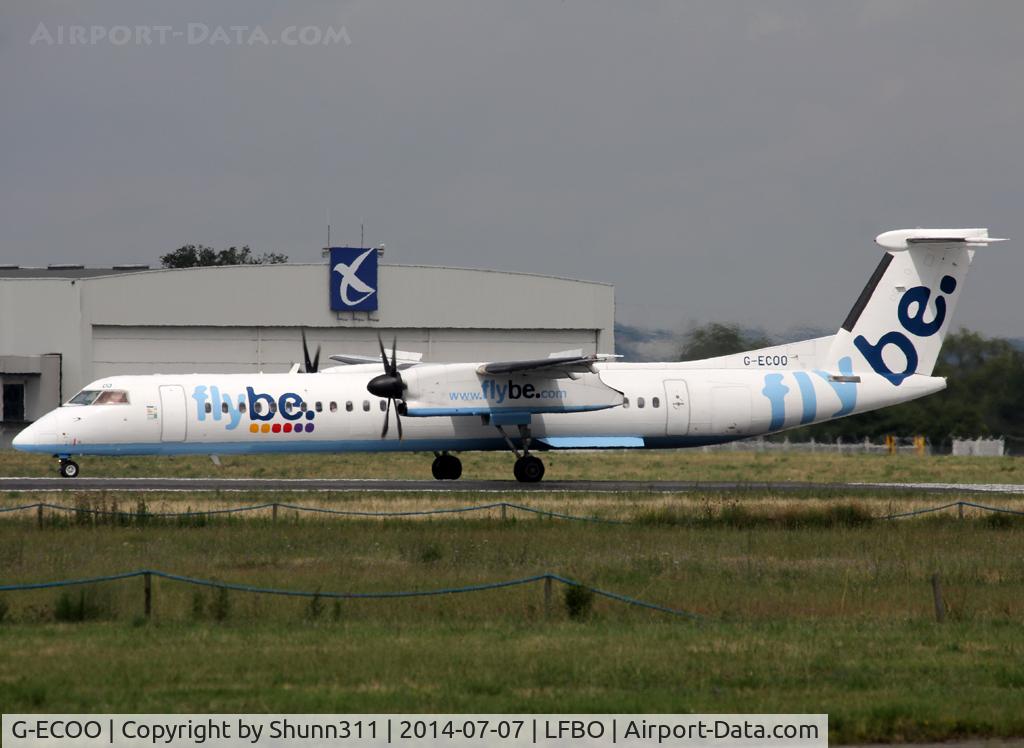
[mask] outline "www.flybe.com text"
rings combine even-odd
[[[508,400],[531,399],[564,400],[567,396],[567,390],[539,389],[532,383],[519,384],[510,380],[504,384],[492,379],[486,379],[481,382],[481,391],[458,391],[449,393],[451,401],[489,401],[500,404]]]

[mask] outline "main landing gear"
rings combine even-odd
[[[61,458],[59,464],[59,470],[62,477],[67,478],[74,478],[79,476],[79,465],[74,461],[69,459]]]
[[[545,471],[545,466],[541,459],[531,454],[524,454],[516,459],[513,469],[514,475],[518,481],[526,483],[532,483],[541,481]]]
[[[432,473],[434,478],[438,480],[457,480],[462,475],[462,465],[459,458],[446,452],[435,453],[435,458],[432,464]]]
[[[513,467],[513,473],[518,482],[531,483],[541,482],[545,472],[545,466],[541,459],[529,453],[529,447],[532,441],[530,426],[526,423],[518,425],[522,447],[521,454],[501,425],[495,425],[504,439],[508,447],[517,457]]]

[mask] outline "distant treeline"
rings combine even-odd
[[[947,335],[934,375],[948,378],[948,388],[943,392],[901,405],[786,432],[791,440],[845,441],[860,440],[866,437],[877,440],[889,435],[903,436],[924,435],[935,450],[946,451],[954,437],[1006,437],[1008,451],[1024,452],[1024,354],[1018,340],[986,337],[967,329]],[[666,331],[646,331],[625,326],[616,327],[617,347],[622,352],[641,351],[644,344],[660,343],[663,351],[673,351],[675,360],[693,360],[734,353],[784,342],[773,338],[761,330],[745,329],[733,324],[711,323],[692,328],[683,335],[675,336]]]

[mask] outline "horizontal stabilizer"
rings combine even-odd
[[[984,246],[993,242],[1007,241],[1003,238],[988,237],[988,228],[946,229],[928,229],[918,228],[914,229],[897,230],[885,232],[877,236],[875,240],[878,245],[890,251],[902,251],[916,245],[959,245],[971,247]]]

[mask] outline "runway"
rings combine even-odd
[[[273,479],[251,478],[121,478],[87,477],[68,479],[57,477],[0,477],[0,492],[258,492],[417,493],[585,493],[668,494],[712,492],[803,493],[814,492],[830,494],[878,490],[933,494],[977,493],[1024,495],[1024,484],[971,484],[871,482],[791,482],[627,481],[547,481],[531,484],[499,480],[461,480],[457,481],[362,479]]]

